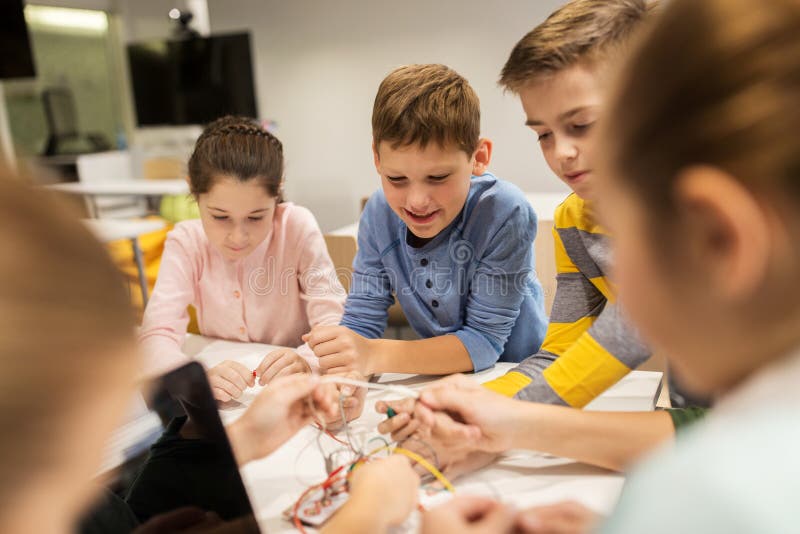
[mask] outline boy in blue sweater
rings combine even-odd
[[[322,372],[335,373],[355,370],[364,374],[388,372],[436,374],[484,370],[499,361],[519,362],[539,349],[547,326],[541,286],[535,275],[533,241],[536,234],[536,215],[520,189],[487,173],[492,151],[491,140],[480,138],[480,113],[478,97],[463,77],[444,65],[411,65],[396,69],[381,82],[374,104],[372,120],[374,161],[383,187],[371,196],[361,217],[352,284],[340,326],[315,327],[304,339],[319,358]],[[411,341],[381,339],[395,294],[410,324],[422,339]]]

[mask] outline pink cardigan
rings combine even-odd
[[[191,304],[197,311],[198,326],[202,335],[232,340],[295,347],[302,345],[301,336],[315,325],[339,325],[346,295],[338,279],[317,222],[309,210],[291,203],[282,203],[275,209],[273,229],[264,242],[245,258],[234,262],[227,260],[209,243],[199,219],[180,223],[168,234],[155,288],[145,312],[139,338],[146,357],[146,374],[154,374],[184,363],[188,359],[181,351],[189,318],[187,306]],[[311,350],[301,349],[300,353],[307,357],[314,368],[319,368]]]

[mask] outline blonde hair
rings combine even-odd
[[[621,73],[608,110],[614,122],[605,124],[607,143],[605,153],[615,174],[633,189],[653,214],[652,220],[666,221],[676,209],[673,194],[675,179],[682,169],[698,164],[713,166],[729,172],[752,190],[772,194],[800,205],[800,74],[800,4],[795,0],[673,0]]]
[[[573,0],[564,5],[522,38],[515,46],[502,70],[499,84],[508,90],[517,93],[525,86],[539,77],[551,75],[582,62],[593,63],[625,45],[647,16],[649,12],[657,7],[657,1],[637,0]]]
[[[374,103],[372,119],[373,142],[376,148],[384,141],[389,142],[393,148],[415,144],[425,147],[428,143],[435,142],[441,147],[452,144],[471,156],[478,146],[480,134],[480,103],[477,95],[467,81],[455,71],[443,65],[435,64],[406,65],[394,70],[380,84]]]
[[[28,186],[10,171],[0,168],[0,240],[4,251],[0,256],[0,428],[4,429],[0,442],[0,511],[4,509],[29,479],[64,460],[56,440],[61,417],[80,397],[107,374],[108,366],[120,365],[109,351],[127,343],[134,347],[134,315],[120,275],[104,249],[83,226],[73,212],[46,192]]]

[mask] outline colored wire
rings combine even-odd
[[[395,447],[394,449],[390,449],[393,454],[401,454],[410,458],[429,471],[446,489],[452,493],[455,493],[455,488],[445,476],[434,466],[430,464],[427,460],[416,453],[400,447]],[[370,457],[380,451],[387,449],[387,447],[381,447],[370,452],[367,456]]]
[[[339,398],[339,404],[342,421],[345,431],[348,442],[351,450],[360,456],[364,456],[363,449],[362,451],[361,447],[357,448],[355,447],[348,422],[347,423],[346,412],[344,406],[344,394],[340,393]]]
[[[302,504],[302,503],[311,492],[317,489],[322,489],[324,490],[332,486],[336,481],[335,477],[343,470],[344,466],[340,466],[329,474],[326,480],[319,484],[313,485],[306,489],[301,495],[295,503],[292,514],[293,516],[293,522],[295,526],[302,534],[307,534],[299,518],[299,510]]]
[[[455,488],[450,482],[436,467],[432,465],[425,459],[416,453],[400,447],[395,447],[393,453],[398,454],[398,453],[408,457],[413,460],[426,469],[438,480],[442,483],[445,488],[452,493],[455,493]]]
[[[419,438],[411,436],[403,440],[397,444],[398,447],[405,448],[404,444],[409,441],[414,441],[420,443],[425,446],[430,453],[435,463],[436,469],[441,470],[441,465],[439,461],[438,456],[435,449],[427,442]]]

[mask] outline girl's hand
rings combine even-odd
[[[307,343],[319,360],[321,372],[325,374],[339,374],[351,371],[356,371],[364,375],[372,374],[369,363],[370,340],[343,326],[316,326],[307,334],[302,337],[303,341]]]
[[[255,385],[255,380],[250,370],[240,363],[234,361],[226,360],[207,371],[207,376],[213,392],[215,399],[221,402],[227,402],[233,399],[239,398],[246,389]]]
[[[257,368],[258,383],[263,386],[269,383],[274,379],[278,377],[301,373],[310,373],[311,369],[305,359],[298,355],[294,350],[282,348],[271,352],[267,354]]]
[[[326,417],[332,417],[338,408],[326,386],[320,385],[318,376],[303,374],[295,374],[273,380],[269,387],[260,392],[244,414],[235,422],[228,427],[228,434],[239,464],[243,465],[252,460],[261,458],[269,454],[289,439],[304,426],[312,422],[314,413],[320,413]]]

